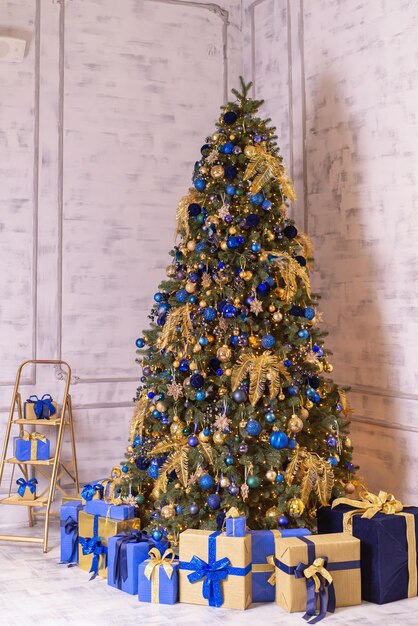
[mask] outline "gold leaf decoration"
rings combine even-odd
[[[312,493],[315,493],[321,505],[324,506],[328,505],[334,483],[334,475],[331,465],[316,454],[303,449],[297,448],[286,470],[285,477],[287,484],[290,485],[295,481],[300,483],[301,490],[300,497],[304,504],[307,504]]]
[[[298,287],[297,279],[300,278],[305,287],[308,297],[311,298],[311,293],[310,282],[306,267],[300,265],[297,260],[296,260],[287,253],[280,251],[271,251],[267,253],[277,258],[273,262],[285,284],[285,289],[284,298],[286,302],[290,303],[296,294]]]
[[[135,405],[134,413],[132,417],[130,428],[130,441],[132,442],[136,435],[142,436],[142,432],[144,427],[144,421],[147,408],[149,404],[149,400],[146,395],[142,395],[137,401]]]
[[[176,226],[175,236],[176,238],[180,233],[183,237],[187,238],[190,234],[189,218],[188,209],[189,204],[194,203],[202,204],[204,196],[194,189],[190,188],[188,193],[179,200],[176,216]]]
[[[210,464],[213,465],[214,463],[211,445],[205,442],[200,442],[199,445],[204,455],[207,459]]]
[[[313,270],[313,245],[312,241],[308,235],[304,233],[299,231],[297,236],[295,240],[302,248],[303,252],[303,256],[307,259],[307,263],[310,270]]]
[[[179,453],[177,462],[174,469],[181,484],[186,488],[188,481],[188,451],[184,446]]]
[[[295,195],[292,183],[280,159],[276,156],[267,152],[265,148],[261,146],[254,146],[254,154],[249,157],[249,163],[244,174],[244,180],[253,179],[251,185],[251,193],[256,194],[267,184],[274,178],[280,183],[282,192],[291,202],[295,200]]]
[[[167,317],[167,320],[164,326],[159,346],[160,350],[167,348],[178,336],[177,327],[181,326],[181,335],[178,340],[183,340],[187,343],[190,342],[193,332],[193,326],[190,317],[190,306],[189,303],[176,308],[171,309]]]
[[[281,386],[281,377],[290,381],[291,378],[287,370],[281,362],[278,356],[272,355],[270,351],[267,351],[257,357],[253,352],[245,352],[239,358],[232,371],[231,382],[232,391],[236,390],[248,373],[250,380],[249,397],[251,405],[255,406],[264,393],[268,382],[269,386],[269,396],[271,400],[279,393]]]
[[[351,413],[353,413],[353,409],[349,406],[346,395],[346,393],[343,389],[339,388],[338,387],[338,391],[340,403],[342,407],[342,410],[343,414],[346,418],[350,416]]]

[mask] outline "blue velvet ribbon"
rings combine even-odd
[[[85,484],[83,488],[81,495],[82,498],[87,501],[91,501],[93,498],[96,492],[99,492],[99,498],[103,500],[104,490],[104,486],[100,484],[93,485],[89,484]]]
[[[92,573],[90,580],[93,580],[98,574],[100,558],[103,554],[107,559],[107,547],[102,544],[102,539],[98,535],[98,527],[99,515],[94,515],[93,532],[93,537],[89,538],[79,538],[79,542],[82,548],[83,555],[93,555],[91,567],[88,573]]]
[[[313,578],[306,578],[307,599],[306,612],[303,617],[310,624],[315,624],[325,618],[327,612],[334,613],[336,605],[336,600],[334,584],[327,581],[321,574],[317,574],[320,584],[319,592],[315,592],[315,584]],[[308,564],[300,562],[297,566],[288,566],[275,558],[275,564],[280,570],[298,579],[304,577],[304,571],[313,564],[316,558],[315,544],[306,537],[298,537],[298,539],[306,543],[308,551]],[[324,560],[324,567],[329,571],[337,571],[360,568],[360,560],[353,561],[339,562],[328,563],[328,557],[321,556]],[[319,600],[319,613],[316,612],[316,607]]]
[[[34,494],[36,489],[36,484],[37,486],[38,482],[36,478],[33,478],[27,481],[23,478],[19,478],[16,482],[17,485],[19,485],[18,492],[19,496],[23,498],[25,491],[27,487],[31,493]]]
[[[222,606],[223,600],[221,581],[226,579],[229,575],[244,576],[251,571],[251,564],[244,568],[231,567],[229,558],[225,557],[217,560],[216,555],[216,539],[222,532],[217,531],[208,536],[208,563],[199,557],[193,556],[190,562],[186,562],[180,561],[179,565],[180,569],[187,570],[192,570],[188,577],[189,582],[193,583],[203,579],[202,594],[204,599],[208,600],[209,606],[218,607]]]
[[[72,563],[76,563],[76,555],[78,539],[78,522],[72,516],[68,516],[66,520],[60,520],[60,526],[64,528],[67,535],[72,534],[72,548],[70,556],[65,562],[70,564]]]
[[[55,414],[56,410],[52,402],[52,398],[50,394],[44,394],[40,400],[36,395],[31,395],[27,401],[34,404],[34,411],[37,418],[49,419],[49,417]],[[43,415],[44,406],[48,408],[47,414],[44,418]]]
[[[122,581],[125,582],[128,576],[127,547],[127,543],[138,543],[147,542],[150,548],[154,546],[155,542],[149,534],[144,531],[134,531],[130,533],[118,535],[116,539],[115,554],[113,569],[113,578],[119,589],[122,587]]]

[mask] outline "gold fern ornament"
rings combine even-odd
[[[306,506],[312,493],[315,493],[321,505],[324,506],[328,505],[335,480],[332,468],[327,462],[316,454],[310,452],[303,448],[297,447],[286,470],[285,479],[289,486],[296,480],[300,485],[300,498]]]
[[[291,202],[295,200],[295,195],[292,182],[288,176],[284,167],[280,159],[276,156],[267,152],[265,148],[261,146],[251,146],[252,150],[248,152],[249,163],[244,174],[244,180],[253,179],[251,185],[251,193],[256,194],[267,184],[274,179],[280,183],[282,192]]]
[[[250,380],[249,397],[251,405],[254,407],[266,391],[267,383],[269,388],[269,397],[271,399],[278,395],[281,388],[281,379],[291,380],[289,373],[277,356],[273,355],[269,350],[258,356],[249,351],[242,354],[238,359],[232,371],[231,382],[232,391],[235,391],[246,377],[248,375]]]
[[[160,350],[166,349],[168,347],[176,340],[178,333],[178,326],[181,330],[181,334],[178,339],[184,341],[188,344],[192,338],[193,332],[193,325],[190,316],[190,306],[188,302],[186,304],[176,308],[171,309],[167,317],[167,320],[164,326],[159,345]]]
[[[271,251],[267,253],[270,257],[276,257],[272,262],[276,268],[280,276],[283,280],[285,284],[284,291],[284,298],[286,302],[290,303],[296,294],[298,287],[298,279],[301,280],[306,290],[306,292],[309,298],[311,297],[310,281],[306,267],[300,265],[297,260],[292,257],[287,253],[282,251]]]
[[[132,442],[136,435],[142,436],[144,425],[144,421],[147,409],[150,403],[150,402],[146,394],[140,396],[135,405],[134,413],[132,417],[130,429],[130,441]]]
[[[189,238],[190,232],[188,206],[193,203],[202,203],[204,196],[194,189],[190,188],[188,193],[179,200],[176,216],[176,224],[175,239],[180,234],[185,238]]]

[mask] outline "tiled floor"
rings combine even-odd
[[[99,578],[89,583],[89,575],[76,567],[70,568],[58,564],[59,556],[57,527],[53,527],[51,534],[51,551],[45,556],[39,546],[27,544],[0,543],[0,626],[132,626],[139,623],[143,626],[199,626],[240,626],[248,620],[257,620],[258,624],[287,626],[307,624],[298,613],[289,615],[273,604],[255,605],[245,613],[241,612],[182,604],[168,606],[139,603],[137,598],[108,587],[105,580]],[[418,626],[418,598],[381,606],[365,603],[361,606],[338,609],[335,615],[329,615],[324,623],[336,626]]]

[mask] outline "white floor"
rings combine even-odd
[[[45,556],[40,546],[27,544],[0,543],[0,626],[132,626],[139,622],[144,626],[196,626],[200,624],[207,626],[241,626],[248,618],[270,626],[306,625],[300,614],[287,614],[274,604],[255,605],[245,613],[235,611],[182,604],[168,606],[139,603],[137,598],[121,592],[108,586],[105,580],[99,579],[89,582],[89,575],[76,567],[70,568],[59,564],[58,531],[56,525],[51,532],[51,551]],[[381,606],[365,603],[360,606],[340,609],[333,615],[328,615],[324,624],[332,626],[367,626],[371,625],[390,626],[416,626],[418,622],[418,597]]]

